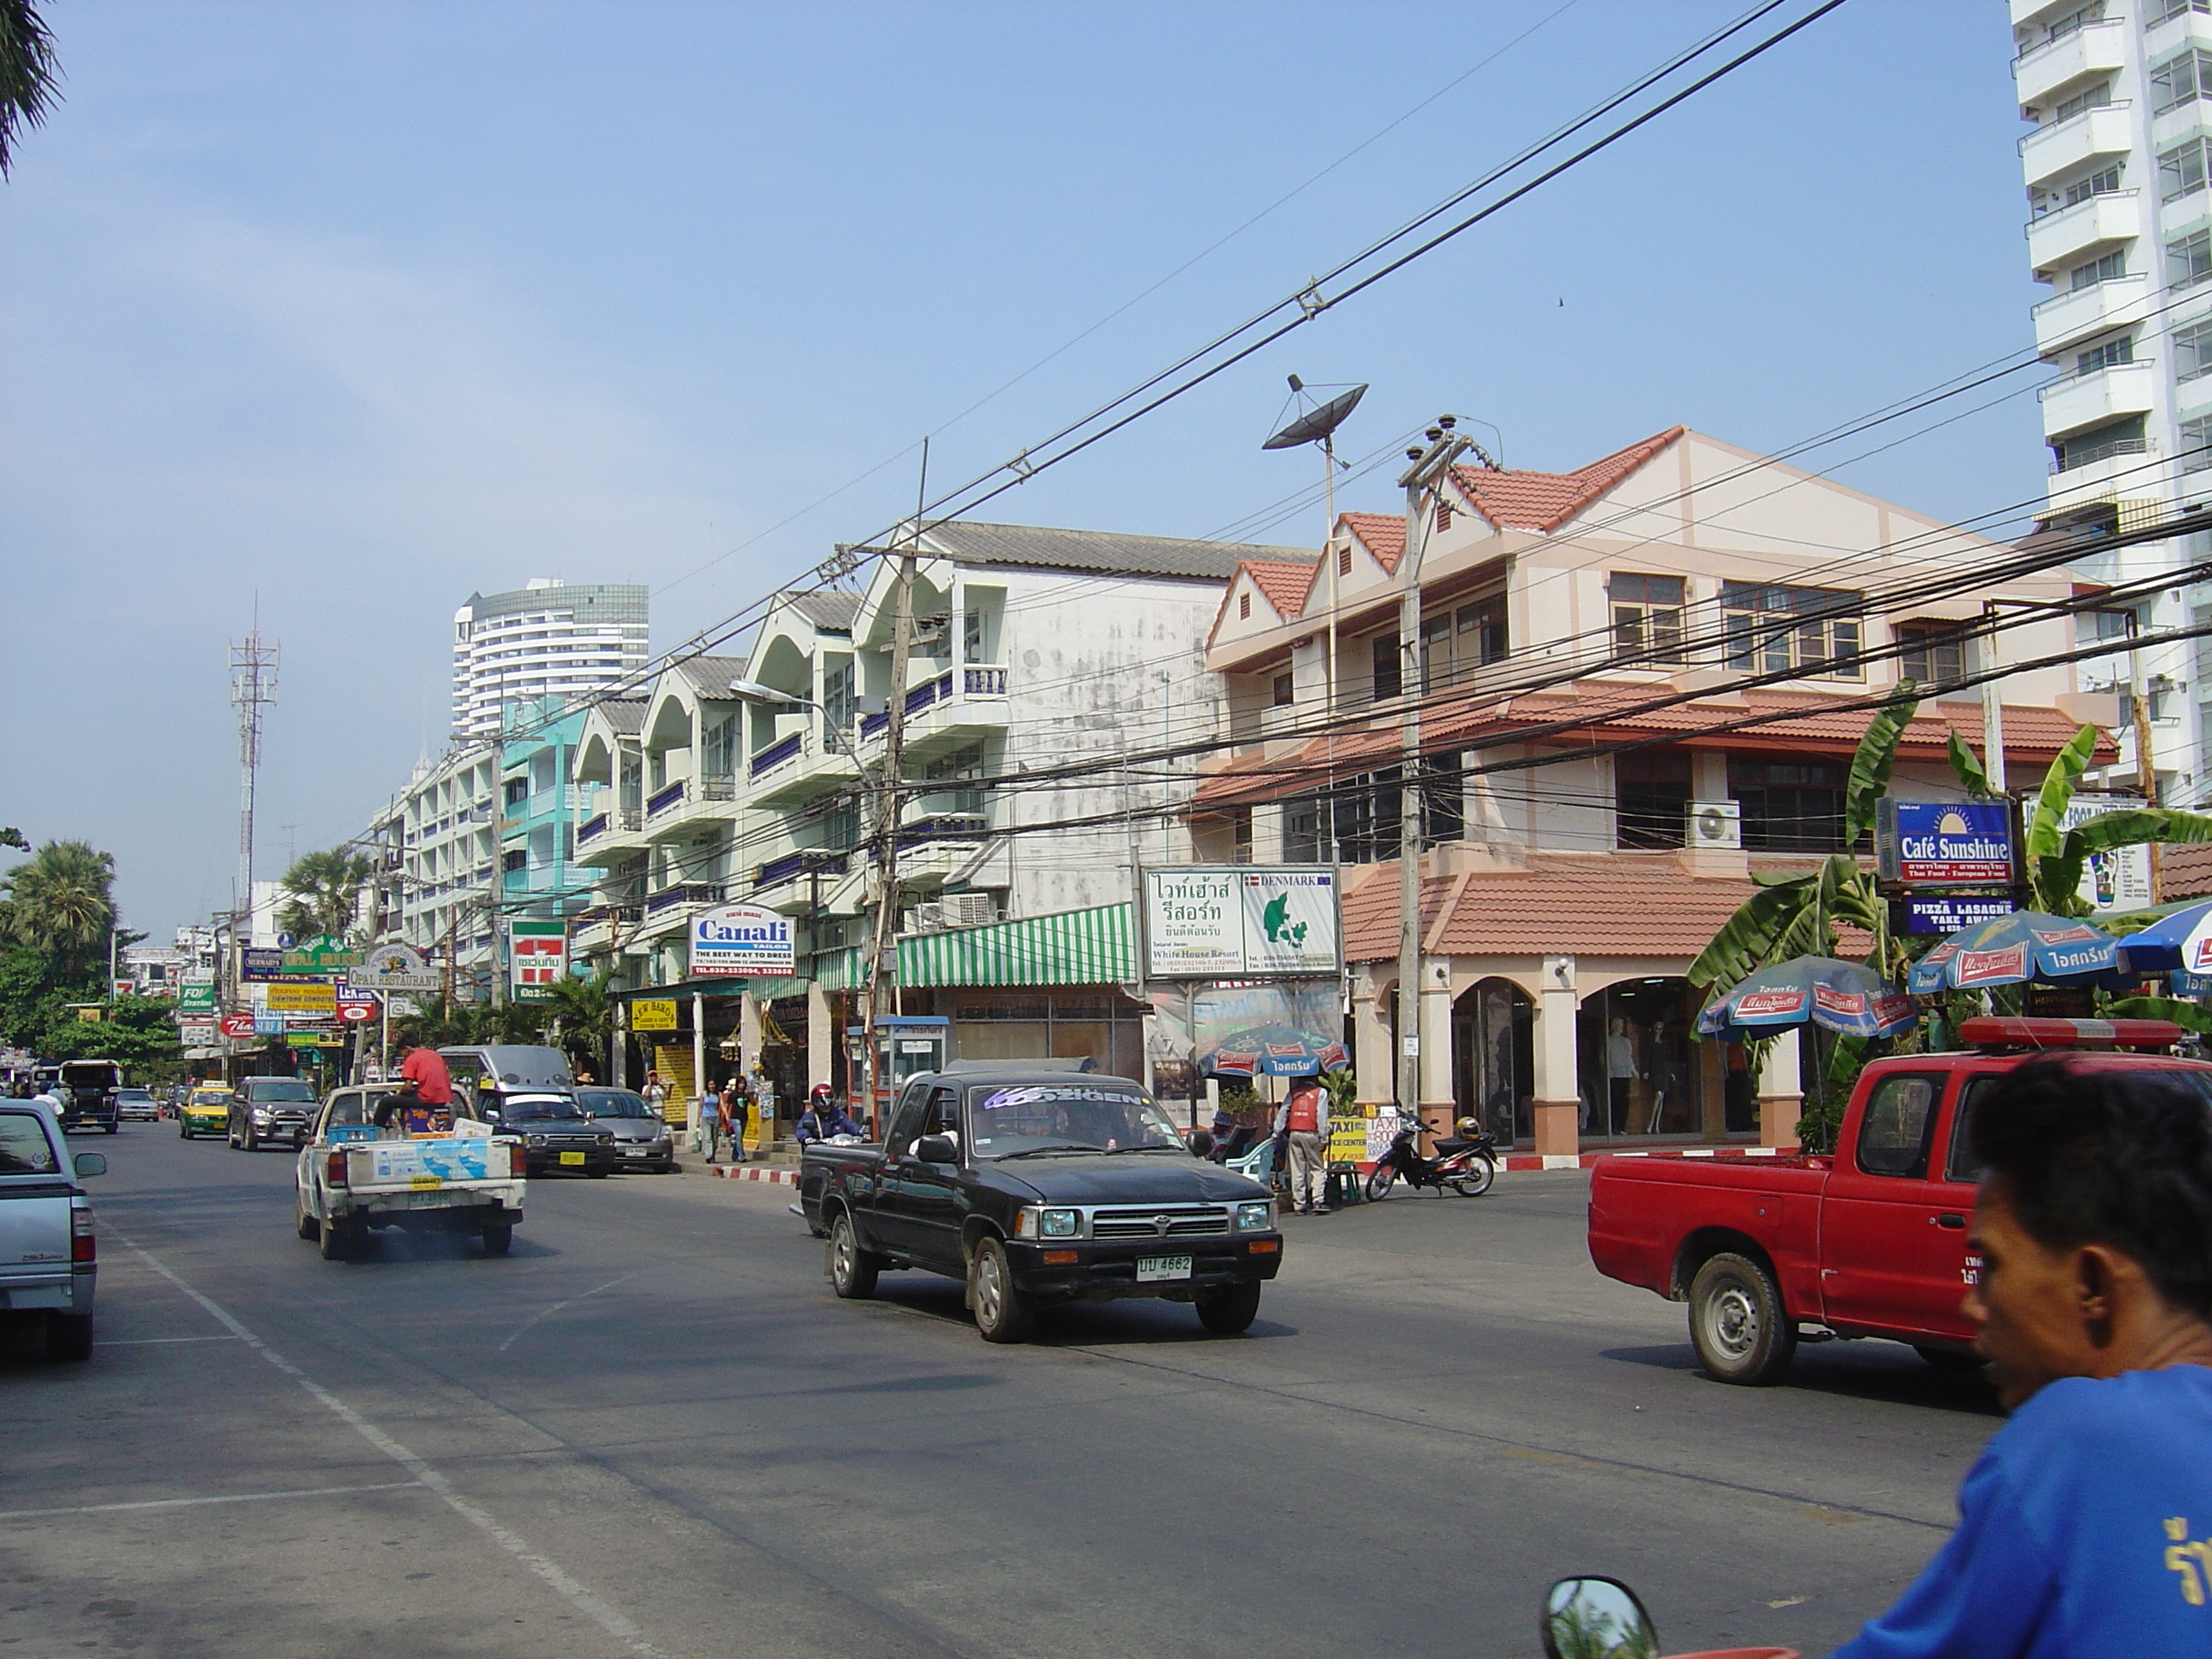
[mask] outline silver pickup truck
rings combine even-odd
[[[295,1226],[301,1238],[318,1242],[325,1259],[338,1261],[356,1253],[374,1231],[387,1230],[477,1234],[486,1254],[506,1255],[523,1212],[527,1157],[521,1140],[476,1120],[458,1116],[453,1133],[413,1137],[374,1124],[377,1104],[394,1091],[373,1085],[336,1090],[319,1108],[296,1160]]]
[[[88,1358],[92,1346],[97,1251],[92,1215],[77,1179],[105,1174],[106,1161],[100,1153],[68,1154],[61,1127],[49,1108],[33,1101],[0,1100],[0,1319],[43,1322],[48,1357],[62,1361]]]

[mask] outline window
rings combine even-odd
[[[1899,667],[1900,675],[1923,686],[1962,677],[1965,660],[1965,633],[1953,624],[1899,626],[1895,633],[1900,647]]]
[[[2212,370],[2212,318],[2177,328],[2172,337],[2176,381],[2180,382],[2195,379]]]
[[[733,778],[740,721],[733,714],[708,725],[704,732],[701,756],[702,778],[723,779]]]
[[[1859,595],[1844,591],[1724,582],[1720,597],[1729,666],[1765,672],[1795,668],[1840,678],[1860,678],[1864,670],[1856,659],[1860,646],[1860,625],[1856,617],[1836,614],[1857,606]]]
[[[1675,848],[1684,846],[1687,811],[1692,791],[1692,758],[1687,751],[1668,747],[1625,751],[1613,757],[1616,814],[1616,846],[1624,848]]]
[[[2182,473],[2189,473],[2212,469],[2212,416],[2201,416],[2179,422],[2179,435]]]
[[[2197,100],[2206,87],[2212,84],[2212,54],[2191,50],[2153,68],[2149,75],[2154,114],[2160,114]],[[2109,82],[2104,88],[2109,102]]]
[[[985,750],[979,742],[927,763],[921,769],[924,781],[937,784],[979,779],[984,775]],[[985,792],[980,788],[950,790],[941,796],[933,817],[945,816],[981,817],[987,814]]]
[[[2144,9],[2146,27],[2154,26],[2191,12],[2200,14],[2212,13],[2212,0],[2148,0]],[[2054,23],[2052,39],[2058,38]],[[2094,9],[2101,17],[2101,6]]]
[[[823,677],[823,714],[825,723],[830,729],[842,731],[850,728],[855,710],[854,665],[849,659],[835,666],[825,668]]]
[[[526,799],[529,791],[528,782],[526,779],[517,778],[507,781],[504,793],[505,804],[511,808],[520,805]]]
[[[1429,844],[1462,840],[1465,835],[1464,782],[1461,755],[1454,753],[1427,757],[1420,763],[1421,838]]]
[[[2090,374],[2115,365],[2133,362],[2131,336],[2104,342],[2076,355],[2074,373],[2076,377]]]
[[[1284,822],[1285,858],[1292,862],[1339,861],[1357,864],[1395,859],[1398,854],[1402,802],[1400,769],[1390,768],[1344,780],[1325,795],[1291,801],[1285,805]]]
[[[510,873],[522,871],[527,867],[527,853],[524,850],[514,850],[505,853],[502,856],[502,872]]]
[[[970,663],[985,661],[985,616],[982,611],[971,604],[963,611],[963,660]]]
[[[2212,276],[2212,232],[2202,230],[2166,245],[2167,285],[2176,289],[2190,288]]]
[[[1932,1138],[1945,1080],[1941,1074],[1905,1074],[1886,1076],[1875,1086],[1864,1109],[1855,1154],[1859,1171],[1870,1175],[1911,1179],[1927,1178]]]
[[[1455,679],[1453,659],[1453,620],[1449,611],[1423,618],[1419,626],[1421,685],[1425,694],[1449,686]]]
[[[1254,816],[1250,807],[1241,807],[1233,810],[1229,816],[1230,819],[1232,862],[1249,863],[1254,860]]]
[[[2067,186],[2063,192],[2064,205],[2072,206],[2099,194],[2118,192],[2120,188],[2121,167],[2115,165]]]
[[[1398,696],[1403,687],[1399,642],[1395,633],[1376,635],[1371,642],[1372,697],[1376,702]]]
[[[1291,672],[1274,675],[1272,685],[1272,706],[1279,708],[1291,707],[1295,702],[1295,692],[1294,676]]]
[[[2144,434],[2144,417],[2139,415],[2075,434],[2052,445],[2056,471],[2064,471],[2118,455],[2144,453],[2147,447]]]
[[[2159,155],[2160,188],[2161,201],[2171,201],[2204,188],[2207,176],[2206,158],[2207,141],[2199,137]]]
[[[1681,661],[1682,620],[1686,593],[1683,578],[1615,572],[1608,577],[1607,590],[1612,610],[1613,640],[1617,651],[1645,654],[1660,662]]]
[[[1334,856],[1322,836],[1320,802],[1310,798],[1286,803],[1283,813],[1284,858],[1290,862],[1326,862]],[[1249,847],[1249,817],[1242,827]]]
[[[2107,81],[2063,100],[2055,106],[2050,118],[2051,124],[2065,121],[2091,108],[2105,106],[2111,103],[2111,82]]]
[[[2104,0],[2094,0],[2093,3],[2082,6],[2049,21],[2045,26],[2043,44],[2063,39],[2088,23],[2101,20],[2105,12]],[[2150,0],[2154,7],[2165,3],[2172,3],[2172,0]],[[2203,9],[2211,0],[2197,0],[2198,9]]]
[[[2072,269],[2069,273],[2069,291],[2079,291],[2127,275],[2125,249],[2121,249],[2103,256],[2096,260]]]
[[[1510,653],[1504,594],[1500,593],[1459,608],[1456,613],[1457,660],[1462,672],[1470,665],[1485,665],[1506,659]]]
[[[1751,851],[1829,852],[1845,848],[1844,809],[1847,767],[1841,763],[1730,758],[1729,791],[1740,805],[1742,845]]]

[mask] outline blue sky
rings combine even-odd
[[[49,0],[68,95],[0,192],[0,562],[11,647],[0,822],[114,850],[126,921],[158,934],[228,902],[235,860],[235,739],[223,662],[255,605],[284,654],[264,774],[260,866],[355,834],[444,726],[453,608],[537,575],[652,583],[656,646],[671,647],[907,507],[922,433],[941,478],[978,473],[1449,191],[1741,8],[1674,0],[1368,4],[192,3]],[[2029,303],[2005,12],[1992,0],[1856,0],[1792,42],[1406,272],[1133,430],[994,504],[1000,520],[1188,536],[1212,535],[1307,481],[1305,457],[1259,453],[1291,370],[1312,382],[1372,382],[1345,447],[1373,447],[1444,409],[1497,425],[1508,465],[1567,469],[1680,421],[1767,452],[2029,343]],[[1962,519],[2036,495],[2045,471],[2031,391],[1844,470],[1839,477],[1915,507]],[[1076,344],[1069,341],[1537,23],[1536,32]],[[1382,477],[1347,487],[1339,505],[1390,510]],[[1318,512],[1260,538],[1311,541]]]

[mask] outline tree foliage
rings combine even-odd
[[[277,912],[278,927],[303,939],[323,935],[343,938],[356,921],[362,887],[370,877],[372,867],[367,855],[341,847],[298,856],[280,881],[280,888],[287,896]]]
[[[587,977],[562,976],[550,985],[551,998],[538,1006],[549,1014],[551,1042],[567,1054],[573,1067],[590,1066],[595,1072],[604,1065],[613,1036],[613,1007],[607,994],[612,976],[612,968],[603,968]]]
[[[0,878],[0,932],[18,944],[54,959],[63,978],[82,978],[96,960],[104,963],[116,915],[111,894],[114,873],[113,858],[81,841],[51,842]]]
[[[52,106],[59,100],[60,72],[50,31],[29,0],[0,0],[0,178],[10,173],[19,136],[23,130],[40,125]]]

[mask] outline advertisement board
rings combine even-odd
[[[317,936],[298,945],[283,950],[280,954],[280,970],[286,975],[331,975],[360,966],[364,953],[334,934]]]
[[[2079,896],[2098,913],[2143,908],[2155,902],[2151,882],[2151,848],[2147,844],[2092,852],[2084,866]],[[2138,797],[2082,793],[2075,794],[2061,819],[2061,831],[2068,831],[2110,812],[2142,809],[2146,804]]]
[[[328,982],[300,981],[293,983],[274,982],[266,987],[264,1006],[271,1013],[307,1013],[333,1017],[337,1004],[335,988]]]
[[[694,917],[690,927],[690,970],[692,977],[791,977],[795,972],[794,931],[791,918],[762,907],[733,903],[702,912]]]
[[[377,946],[366,952],[359,966],[347,969],[346,976],[349,986],[381,994],[397,992],[431,992],[441,988],[441,976],[436,967],[409,945],[396,943]]]
[[[195,1022],[179,1025],[179,1043],[186,1047],[204,1047],[211,1045],[217,1041],[220,1031],[219,1025],[213,1024]]]
[[[1915,896],[1906,900],[1909,933],[1944,935],[2011,914],[2014,908],[2008,896]]]
[[[212,979],[182,981],[179,988],[178,1011],[182,1014],[212,1013],[217,1006],[216,987]]]
[[[249,982],[271,982],[282,977],[283,951],[272,948],[246,947],[240,951],[241,980]]]
[[[629,1029],[635,1031],[672,1031],[678,1029],[677,1001],[673,999],[637,999],[630,1004]]]
[[[566,974],[568,951],[567,927],[564,921],[514,920],[508,921],[511,994],[515,1000],[546,1000],[551,996],[551,987]]]
[[[1334,975],[1340,966],[1340,934],[1336,872],[1328,866],[1196,866],[1149,868],[1142,872],[1139,884],[1146,977],[1157,979],[1263,975],[1309,976]]]
[[[1880,877],[1907,884],[2005,884],[2014,880],[2014,865],[2011,805],[2005,801],[1914,801],[1883,797],[1877,812],[1876,849]]]
[[[1188,1055],[1198,1073],[1223,1071],[1231,1075],[1300,1075],[1349,1065],[1350,1055],[1340,1041],[1344,1021],[1335,979],[1224,982],[1203,987],[1154,987],[1151,992],[1156,1029],[1168,1054],[1177,1060]]]

